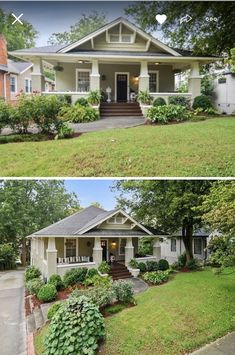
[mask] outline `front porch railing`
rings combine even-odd
[[[66,264],[81,263],[89,263],[91,261],[91,257],[89,256],[77,256],[75,257],[57,258],[57,264],[60,265]]]

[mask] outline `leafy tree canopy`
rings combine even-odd
[[[78,22],[71,26],[69,31],[67,31],[60,33],[53,33],[50,38],[49,37],[48,43],[52,45],[57,44],[62,44],[75,42],[80,39],[84,37],[86,35],[100,28],[105,25],[106,21],[106,17],[104,13],[99,13],[95,11],[90,14],[83,14]]]
[[[23,25],[19,23],[12,25],[14,19],[11,13],[4,13],[2,9],[0,9],[0,33],[4,35],[7,41],[8,52],[19,49],[28,48],[35,46],[35,41],[39,32],[35,29],[34,29],[33,25],[26,21],[27,20],[22,19]]]
[[[234,47],[235,27],[235,2],[230,2],[184,1],[154,1],[147,2],[141,1],[130,5],[126,10],[126,14],[133,18],[136,23],[144,30],[149,31],[162,30],[166,40],[169,40],[168,44],[181,49],[189,49],[193,50],[194,54],[204,54],[217,55],[226,53],[228,54],[231,48]],[[155,18],[157,13],[166,14],[167,18],[166,22],[162,25],[158,24]],[[187,14],[192,15],[192,20],[187,23],[180,24],[180,18]],[[206,18],[217,18],[217,21],[206,21]]]

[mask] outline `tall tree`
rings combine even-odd
[[[170,180],[162,180],[160,181],[121,181],[116,184],[116,189],[121,190],[121,195],[118,199],[118,203],[120,207],[130,209],[134,216],[143,223],[153,227],[158,228],[167,233],[172,233],[182,229],[182,236],[186,251],[187,261],[193,259],[192,243],[193,231],[202,225],[202,212],[196,208],[202,204],[204,196],[209,193],[209,190],[212,183],[210,181]]]
[[[26,237],[37,230],[45,227],[69,215],[71,209],[80,208],[79,203],[75,195],[67,192],[63,181],[43,180],[23,180],[19,181],[15,180],[1,182],[0,191],[0,243],[12,242],[16,247],[22,247],[22,262],[24,266],[26,262],[27,248]]]
[[[144,30],[149,31],[162,30],[165,38],[168,42],[168,44],[182,49],[189,49],[193,50],[195,54],[206,54],[217,55],[225,53],[228,54],[230,49],[234,47],[235,39],[235,2],[229,2],[187,1],[141,1],[129,5],[126,10],[126,14],[133,18],[136,23]],[[163,25],[158,24],[155,17],[158,13],[167,15],[167,19]],[[192,20],[187,23],[180,23],[180,19],[187,14],[191,16]]]
[[[6,13],[0,8],[0,33],[4,35],[7,41],[8,52],[9,51],[25,48],[27,48],[35,46],[35,41],[39,32],[34,28],[32,24],[23,19],[22,18],[23,25],[19,23],[12,24],[14,18],[11,13]]]
[[[71,26],[69,31],[67,31],[60,33],[53,33],[50,38],[49,37],[48,43],[53,45],[56,44],[60,44],[71,43],[76,41],[82,38],[88,34],[100,28],[105,25],[106,21],[106,17],[104,13],[99,13],[95,11],[90,14],[83,14],[78,22]]]

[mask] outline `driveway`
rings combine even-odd
[[[202,348],[192,353],[191,355],[234,355],[235,353],[235,332],[231,332],[233,333],[228,334],[225,336],[216,340],[216,341],[210,344],[208,344]]]
[[[23,274],[23,270],[18,270],[16,271],[0,272],[0,355],[26,355],[26,331],[24,311],[24,297]]]

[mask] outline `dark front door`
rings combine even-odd
[[[116,82],[117,88],[117,101],[120,102],[126,102],[127,100],[127,84],[128,86],[127,79],[128,78],[127,74],[117,74],[117,78]]]
[[[102,259],[103,261],[107,261],[107,240],[101,240],[101,246],[103,250],[102,251]]]

